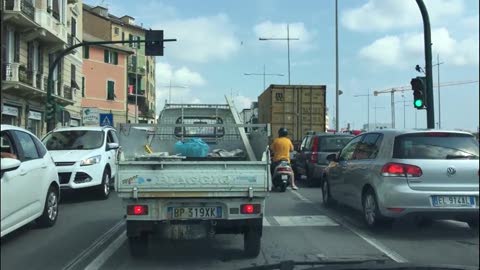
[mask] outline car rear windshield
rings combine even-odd
[[[72,131],[57,131],[50,133],[43,139],[43,143],[44,143],[48,150],[84,150],[95,149],[99,148],[103,145],[104,137],[104,132],[102,131],[76,130]]]
[[[466,134],[432,132],[428,133],[418,133],[402,135],[395,137],[393,158],[404,159],[479,159],[479,145],[473,136]]]
[[[341,150],[353,137],[354,136],[333,136],[331,137],[321,137],[320,144],[320,151],[325,152],[337,152]]]

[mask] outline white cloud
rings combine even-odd
[[[384,31],[422,25],[421,13],[418,6],[414,0],[370,0],[360,7],[346,10],[341,16],[342,25],[351,30],[360,32],[377,31]],[[426,4],[429,14],[430,21],[434,26],[444,22],[449,18],[461,15],[465,9],[463,0],[428,0]]]
[[[290,41],[290,45],[292,49],[298,49],[304,51],[313,48],[313,43],[312,45],[314,35],[311,31],[307,30],[303,22],[298,22],[289,24],[289,34],[290,38],[299,38],[299,40]],[[264,38],[287,38],[287,23],[274,23],[270,21],[264,21],[254,26],[253,30],[257,38],[263,37]],[[286,45],[284,41],[268,41],[267,43],[271,46],[284,49]]]
[[[197,62],[207,62],[211,60],[223,60],[227,59],[239,49],[240,42],[234,34],[234,27],[230,22],[228,16],[224,14],[219,14],[215,16],[190,18],[188,19],[177,19],[165,21],[160,21],[151,28],[158,29],[165,29],[165,38],[177,38],[177,42],[167,43],[165,53],[175,58],[186,61]]]
[[[402,68],[414,65],[423,59],[424,52],[423,41],[423,33],[408,34],[386,36],[376,40],[369,45],[361,49],[359,53],[360,57],[379,65]],[[454,39],[446,28],[437,28],[432,31],[432,54],[435,55],[438,53],[445,59],[449,59],[449,64],[460,66],[471,65],[478,65],[478,52],[479,46],[478,39],[472,38],[468,38],[461,40]]]
[[[250,108],[251,107],[251,103],[255,100],[252,98],[241,95],[238,95],[233,98],[233,100],[237,111],[240,111],[246,108]]]
[[[201,103],[200,99],[192,94],[192,88],[203,86],[207,83],[205,80],[198,72],[192,71],[188,68],[184,66],[179,68],[175,68],[168,63],[162,62],[158,62],[156,65],[156,72],[157,92],[156,90],[157,108],[158,112],[163,108],[164,102],[170,98],[172,103],[192,103],[196,104]],[[172,88],[168,87],[172,81]]]

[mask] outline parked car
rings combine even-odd
[[[115,129],[111,127],[98,127],[94,126],[90,127],[78,127],[62,128],[56,129],[45,136],[42,141],[50,152],[57,167],[61,189],[74,189],[74,190],[87,188],[94,189],[101,198],[108,199],[110,192],[110,186],[117,171],[116,159],[119,147],[118,138]]]
[[[39,226],[46,227],[50,227],[54,225],[58,217],[58,204],[60,193],[60,187],[56,167],[50,155],[45,147],[35,135],[24,129],[18,127],[7,125],[1,125],[1,136],[0,140],[1,152],[1,237],[35,220]]]
[[[370,227],[392,222],[394,219],[412,215],[431,222],[432,219],[454,219],[467,222],[473,228],[478,228],[479,201],[479,144],[471,134],[465,132],[434,130],[414,131],[382,130],[363,134],[354,138],[337,154],[330,155],[326,158],[332,161],[326,170],[326,176],[322,184],[323,203],[328,206],[335,201],[362,211],[365,222]]]
[[[320,133],[322,134],[308,135],[303,139],[299,149],[295,156],[294,168],[296,176],[305,175],[307,178],[307,184],[312,185],[319,183],[324,174],[324,170],[328,165],[326,158],[329,154],[335,153],[341,150],[354,136],[347,134],[342,134]]]

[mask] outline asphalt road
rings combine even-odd
[[[285,193],[272,193],[267,201],[266,213],[261,255],[254,259],[244,258],[242,254],[243,238],[239,235],[220,235],[208,240],[190,241],[167,241],[152,237],[149,249],[149,255],[141,259],[134,259],[130,257],[126,240],[120,199],[114,194],[105,202],[83,193],[74,195],[64,200],[60,206],[60,215],[56,225],[48,229],[38,229],[33,223],[1,239],[1,269],[9,270],[38,269],[233,269],[280,262],[285,260],[308,261],[331,260],[372,259],[383,259],[389,262],[400,262],[432,264],[449,264],[479,266],[479,236],[464,223],[449,221],[437,221],[428,227],[417,227],[412,220],[402,220],[395,223],[392,228],[371,232],[363,224],[359,213],[342,206],[326,209],[321,205],[321,193],[319,188],[302,188],[297,191],[289,190]]]

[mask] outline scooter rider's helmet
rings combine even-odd
[[[288,130],[285,128],[283,127],[279,129],[278,132],[278,136],[281,137],[287,137],[288,135]]]

